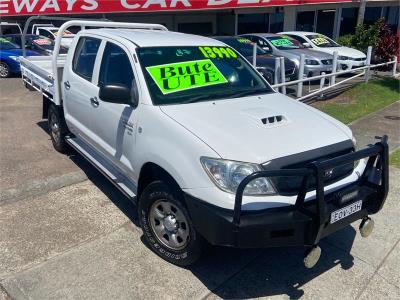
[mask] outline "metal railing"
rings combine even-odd
[[[285,77],[285,63],[283,57],[277,57],[275,61],[274,84],[271,86],[286,95],[286,87],[290,86],[297,85],[296,99],[300,101],[304,100],[313,96],[320,95],[327,90],[331,89],[359,77],[364,76],[365,82],[368,82],[370,78],[370,70],[379,67],[393,65],[391,76],[395,77],[397,76],[396,69],[398,61],[396,56],[392,61],[376,64],[371,64],[372,50],[372,46],[368,47],[367,55],[364,66],[337,71],[338,64],[338,53],[336,50],[333,55],[332,72],[327,74],[323,72],[319,75],[310,77],[304,77],[305,61],[305,56],[303,53],[300,57],[300,61],[298,69],[298,79],[292,81],[286,82]],[[307,95],[303,95],[303,83],[315,81],[320,80],[319,88],[309,92]],[[352,73],[358,73],[353,76],[340,81],[336,83],[336,77],[342,75]],[[256,50],[257,46],[254,42],[253,61],[253,65],[256,66]],[[326,82],[328,82],[328,86],[326,86]]]

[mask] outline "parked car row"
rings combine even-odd
[[[364,66],[366,59],[366,55],[360,51],[339,45],[334,41],[323,35],[311,32],[297,32],[283,32],[279,34],[263,33],[246,34],[239,36],[217,36],[213,38],[221,41],[235,49],[249,61],[253,62],[254,42],[257,46],[256,55],[256,68],[271,85],[280,82],[281,75],[280,66],[275,69],[276,57],[284,57],[285,77],[285,82],[296,80],[298,77],[301,55],[305,54],[304,77],[311,77],[332,72],[333,68],[333,52],[338,51],[338,69],[344,70]],[[28,55],[51,55],[54,47],[54,41],[57,36],[59,28],[51,24],[36,24],[32,26],[31,33],[26,36],[25,48],[30,51]],[[18,44],[18,49],[22,49],[21,30],[18,24],[14,24],[2,22],[0,30],[4,45],[6,39],[16,45],[7,45],[14,48]],[[2,59],[1,64],[3,68],[0,77],[9,76],[13,73],[19,72],[18,61],[12,59],[12,66],[8,64],[10,60]],[[70,31],[65,31],[61,39],[60,54],[66,54],[74,36]],[[9,55],[6,53],[1,57]],[[277,69],[278,74],[274,74]]]
[[[276,56],[270,53],[259,47],[257,47],[256,56],[256,68],[263,76],[269,83],[274,84],[276,83],[274,79],[275,65],[275,60]],[[222,36],[220,37],[213,37],[216,39],[223,42],[238,51],[242,55],[251,63],[253,59],[253,46],[251,41],[247,38],[239,37]],[[286,81],[295,80],[296,76],[296,65],[291,61],[285,57],[285,77]],[[280,71],[278,68],[278,75]]]

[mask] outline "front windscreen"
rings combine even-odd
[[[0,50],[8,50],[21,49],[21,47],[19,45],[12,42],[5,38],[1,38],[0,36]]]
[[[253,47],[254,47],[253,43],[248,39],[244,38],[221,38],[219,40],[230,46],[236,50],[242,55],[246,57],[252,56],[254,51]],[[257,46],[257,55],[262,55],[267,54],[267,52],[261,48]]]
[[[213,100],[225,99],[272,92],[270,87],[254,69],[231,48],[218,46],[192,46],[188,47],[152,47],[138,48],[137,53],[154,105],[179,104]]]
[[[298,41],[294,39],[287,36],[281,35],[283,36],[269,36],[265,38],[275,47],[280,50],[281,50],[301,49],[305,47]]]
[[[340,45],[336,43],[336,42],[325,36],[317,34],[313,35],[307,35],[307,38],[310,39],[313,44],[319,47],[340,47]]]

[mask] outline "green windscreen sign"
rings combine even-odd
[[[218,84],[226,83],[227,80],[210,59],[206,59],[202,60],[198,60],[167,64],[146,67],[146,69],[163,94],[167,94],[195,88]]]
[[[286,38],[281,38],[283,39],[277,39],[271,40],[271,43],[274,45],[278,47],[281,46],[290,46],[294,44],[290,41],[290,40]]]

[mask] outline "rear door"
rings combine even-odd
[[[134,149],[138,110],[131,105],[120,103],[112,103],[98,97],[100,99],[94,115],[96,126],[94,133],[100,150],[113,162],[126,172],[132,174],[133,170]],[[111,41],[107,41],[102,55],[97,84],[99,89],[102,86],[110,85],[127,86],[132,92],[132,88],[138,88],[140,94],[140,90],[137,83],[132,56],[124,46]]]
[[[91,144],[95,143],[95,136],[93,133],[96,126],[94,118],[96,111],[96,103],[99,89],[97,85],[93,83],[93,78],[94,68],[101,44],[101,39],[88,36],[82,36],[77,43],[75,49],[72,61],[65,66],[62,84],[62,88],[64,92],[64,108],[66,121],[72,133],[79,136]]]

